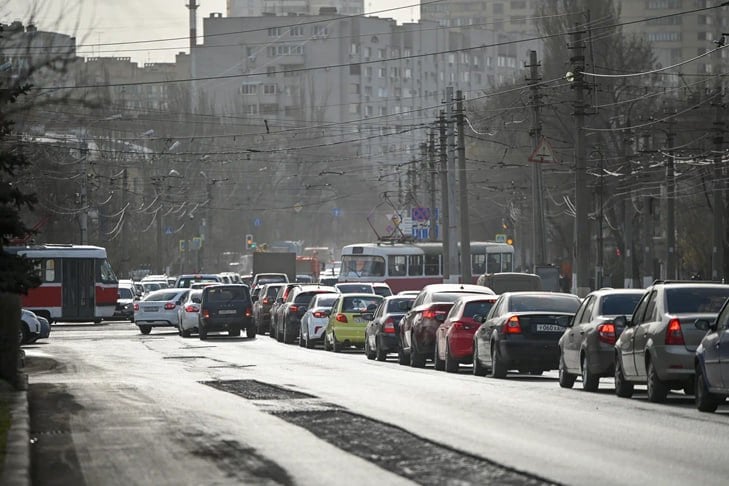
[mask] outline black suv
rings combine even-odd
[[[247,337],[252,338],[256,336],[256,329],[252,317],[252,304],[248,285],[240,284],[222,284],[209,286],[203,289],[200,307],[199,339],[206,340],[208,332],[227,331],[230,336],[239,336],[242,328],[246,330]]]

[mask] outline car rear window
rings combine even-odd
[[[297,295],[294,299],[294,303],[298,304],[302,304],[309,303],[314,296],[322,292],[313,291],[309,291],[311,292],[302,292]]]
[[[122,287],[118,287],[118,292],[119,298],[124,299],[132,299],[134,296],[134,294],[130,288]]]
[[[642,294],[633,293],[631,294],[613,294],[604,296],[601,303],[600,315],[631,315],[642,296]]]
[[[472,317],[476,315],[486,316],[492,307],[493,307],[494,301],[474,301],[466,303],[463,311],[463,315],[468,317]]]
[[[455,292],[441,292],[433,294],[431,301],[434,302],[454,302],[460,297],[469,295],[473,295],[473,293]]]
[[[667,312],[672,314],[693,313],[718,313],[724,303],[729,296],[729,285],[725,288],[710,287],[704,288],[695,287],[689,288],[684,288],[666,289]]]
[[[414,302],[414,298],[404,298],[400,299],[393,299],[388,302],[387,307],[387,313],[401,313],[405,311],[405,307],[410,303]]]
[[[283,276],[275,276],[263,277],[258,280],[257,281],[257,285],[259,285],[271,283],[288,283],[287,281],[287,277]]]
[[[279,286],[268,286],[266,290],[266,296],[269,297],[275,297],[281,287]]]
[[[205,290],[205,299],[209,302],[226,302],[240,300],[247,300],[249,297],[247,288],[242,286],[237,287],[218,286],[214,287],[210,287]]]
[[[361,292],[368,293],[373,293],[373,289],[371,285],[350,284],[345,285],[338,285],[337,287],[341,293],[357,293]]]
[[[575,313],[580,305],[580,299],[564,297],[558,295],[550,296],[542,296],[528,295],[520,296],[516,295],[511,297],[509,301],[509,311],[514,312],[530,312],[534,311],[559,312]]]
[[[316,306],[321,307],[332,307],[334,303],[337,300],[338,296],[334,295],[330,297],[320,297],[317,299]]]
[[[202,293],[202,291],[192,291],[190,295],[190,300],[195,303],[201,303]]]
[[[363,296],[350,297],[346,297],[343,302],[342,308],[342,312],[366,312],[369,310],[374,310],[377,306],[381,302],[382,298],[373,294],[372,298]]]
[[[144,300],[147,301],[173,301],[177,299],[177,296],[181,293],[178,291],[172,291],[168,292],[156,292],[148,295]]]

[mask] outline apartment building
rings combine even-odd
[[[479,27],[499,32],[533,34],[536,30],[533,19],[537,5],[546,0],[511,0],[507,1],[487,0],[450,0],[420,6],[420,20],[432,20],[444,27]]]
[[[322,9],[337,9],[333,11],[341,15],[359,15],[364,13],[364,0],[227,0],[226,11],[227,17],[250,17],[266,15],[318,15]]]

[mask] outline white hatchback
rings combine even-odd
[[[139,327],[141,334],[149,334],[152,327],[173,327],[179,330],[179,308],[182,304],[190,290],[185,288],[177,288],[173,289],[165,289],[152,292],[143,298],[143,300],[135,302],[134,307],[134,322]]]
[[[198,332],[199,324],[200,307],[202,295],[202,289],[192,289],[188,294],[182,304],[178,309],[179,317],[179,334],[183,337],[190,337],[193,332]]]
[[[299,342],[301,346],[308,348],[313,348],[317,342],[323,342],[323,336],[329,317],[326,311],[330,311],[332,306],[339,296],[339,293],[322,293],[314,296],[310,302],[307,310],[302,317],[301,322],[300,338]]]

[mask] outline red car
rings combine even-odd
[[[460,363],[468,364],[472,363],[473,355],[473,336],[499,296],[470,295],[461,297],[455,301],[445,320],[436,331],[434,357],[435,369],[453,373],[458,372]]]

